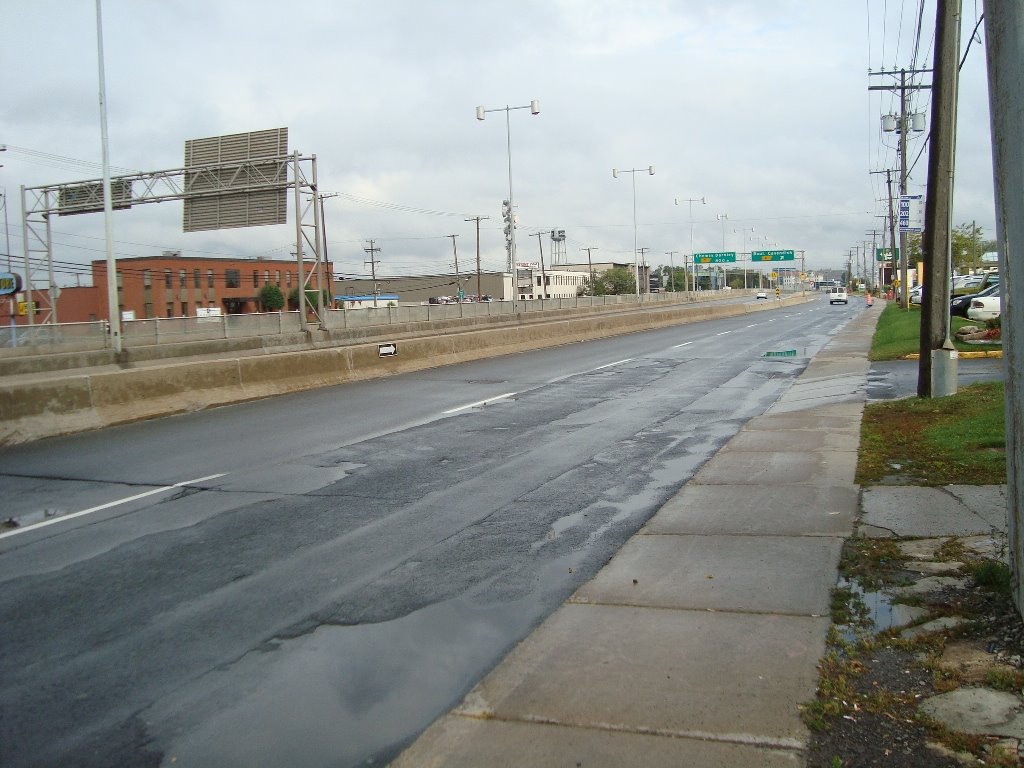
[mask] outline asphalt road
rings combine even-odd
[[[454,703],[516,643],[594,573],[745,422],[771,405],[840,326],[864,308],[817,301],[804,306],[573,345],[308,392],[0,450],[0,488],[5,512],[23,526],[0,533],[0,764],[7,766],[348,766],[381,764]]]

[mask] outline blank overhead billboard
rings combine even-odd
[[[287,223],[288,156],[287,127],[260,131],[189,140],[185,145],[185,190],[183,227],[186,232]]]

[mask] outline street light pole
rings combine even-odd
[[[688,198],[683,200],[689,204],[690,256],[690,263],[695,272],[696,267],[693,261],[693,219],[692,208],[694,202],[699,202],[703,205],[706,205],[706,199],[703,195],[701,198]],[[694,275],[693,286],[694,291],[697,291],[696,278]],[[675,204],[678,205],[681,199],[675,198]],[[684,276],[686,272],[685,261],[684,258]],[[689,287],[687,287],[688,297],[693,298],[689,296]]]
[[[722,251],[724,252],[726,248],[726,242],[725,221],[729,218],[727,213],[717,214],[717,219],[722,222]]]
[[[749,228],[734,229],[734,233],[741,232],[743,233],[743,253],[747,253],[746,250],[747,247],[746,234],[749,230],[752,234],[755,230],[754,226]],[[745,263],[744,265],[744,289],[748,289],[747,280],[747,273]]]
[[[621,170],[613,168],[613,178],[618,178],[619,173],[630,173],[632,177],[633,211],[634,253],[634,261],[636,280],[636,292],[637,300],[640,301],[640,274],[638,257],[637,236],[636,199],[635,174],[639,171],[647,171],[649,175],[654,175],[655,169],[653,165],[646,168],[637,168],[625,170]]]
[[[515,265],[516,249],[515,238],[514,203],[512,177],[511,144],[510,137],[510,120],[509,115],[510,111],[518,109],[530,109],[533,115],[539,114],[539,100],[532,100],[529,105],[517,106],[507,106],[503,108],[486,109],[482,106],[476,106],[476,118],[480,121],[484,121],[486,113],[504,111],[506,115],[506,127],[508,170],[509,198],[510,233],[507,246],[509,254],[508,268],[513,280],[513,302],[516,288]]]

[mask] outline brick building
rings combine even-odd
[[[297,262],[293,259],[239,259],[188,257],[175,252],[166,252],[160,256],[117,259],[119,307],[122,315],[139,319],[197,316],[198,309],[215,308],[227,314],[261,312],[259,293],[264,285],[278,285],[286,298],[299,286]],[[61,289],[57,304],[58,322],[80,322],[107,319],[107,265],[105,260],[96,260],[91,263],[92,286]],[[330,265],[324,264],[325,286],[331,286]],[[309,290],[316,290],[320,284],[315,271],[309,283]],[[303,264],[306,275],[315,268],[315,262],[308,261]]]

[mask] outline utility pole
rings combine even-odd
[[[368,247],[363,250],[370,255],[369,261],[364,261],[364,265],[368,263],[371,268],[371,274],[373,286],[373,296],[374,308],[378,307],[378,298],[379,292],[376,280],[376,273],[375,269],[378,262],[375,258],[375,254],[382,249],[375,247],[374,240],[370,239]]]
[[[541,275],[542,278],[541,283],[542,292],[541,293],[541,299],[547,298],[547,284],[545,268],[543,251],[541,238],[544,232],[539,232],[532,235],[538,237],[538,245],[540,253]]]
[[[672,251],[668,252],[664,252],[670,257],[670,289],[673,294],[675,292],[674,283],[674,254],[678,251]]]
[[[596,294],[596,278],[594,272],[592,261],[591,252],[593,250],[599,250],[595,247],[587,247],[580,250],[586,250],[588,255],[588,264],[591,283],[591,298]]]
[[[1020,75],[1024,53],[1024,10],[1020,3],[988,3],[985,8],[985,29],[996,205],[996,227],[1000,253],[1003,288],[1002,323],[1007,372],[1020,371],[1024,342],[1024,303],[1019,298],[1024,271],[1024,188],[1019,181],[1024,175],[1024,133],[1020,118],[1024,108],[1024,98],[1020,86]],[[1007,375],[1005,388],[1006,406],[1005,415],[1006,437],[1008,534],[1013,599],[1019,613],[1024,611],[1024,531],[1021,518],[1024,508],[1024,435],[1021,428],[1024,410],[1024,379],[1018,375]]]
[[[932,85],[920,84],[908,84],[907,75],[925,74],[932,70],[900,70],[874,72],[869,75],[899,76],[899,86],[870,86],[869,90],[879,90],[898,91],[900,102],[900,112],[896,129],[899,134],[899,144],[898,153],[900,161],[899,193],[902,197],[907,194],[907,166],[906,161],[907,139],[911,126],[907,110],[907,91],[932,89]],[[900,306],[904,309],[909,309],[907,237],[906,232],[901,230],[899,240],[899,255],[901,295]],[[892,215],[891,206],[892,192],[890,184],[890,216]],[[894,276],[896,272],[895,250],[894,252]],[[883,126],[884,131],[892,129]],[[893,240],[895,244],[895,234]]]
[[[878,278],[877,253],[877,236],[883,232],[873,229],[866,232],[866,234],[872,236],[872,245],[869,260],[870,270],[872,274],[872,278],[871,287],[874,287]]]
[[[886,172],[888,192],[890,239],[890,243],[892,262],[892,274],[896,279],[897,273],[897,244],[895,233],[895,219],[893,207],[893,201],[891,171],[887,169]],[[906,285],[901,282],[899,286],[900,291],[899,296],[899,303],[901,308],[905,309],[909,309],[909,292]]]
[[[949,337],[949,300],[951,280],[951,236],[960,38],[961,0],[937,0],[932,110],[925,215],[925,227],[922,244],[927,290],[922,293],[918,394],[922,398],[947,395],[956,393],[957,353]]]
[[[472,221],[476,221],[476,248],[477,294],[477,300],[482,301],[481,276],[480,251],[480,224],[481,220],[488,220],[489,217],[476,216],[471,218],[465,219],[466,222]]]
[[[643,293],[649,293],[650,288],[649,273],[650,275],[646,259],[646,253],[651,249],[647,247],[639,247],[638,251],[640,263],[643,267],[643,271],[647,284],[644,286]],[[638,269],[637,281],[638,279],[638,291],[639,289],[640,272]]]
[[[464,294],[462,285],[458,262],[456,239],[458,235],[453,234],[446,236],[451,238],[453,245],[454,265],[456,276],[456,294],[461,305]]]

